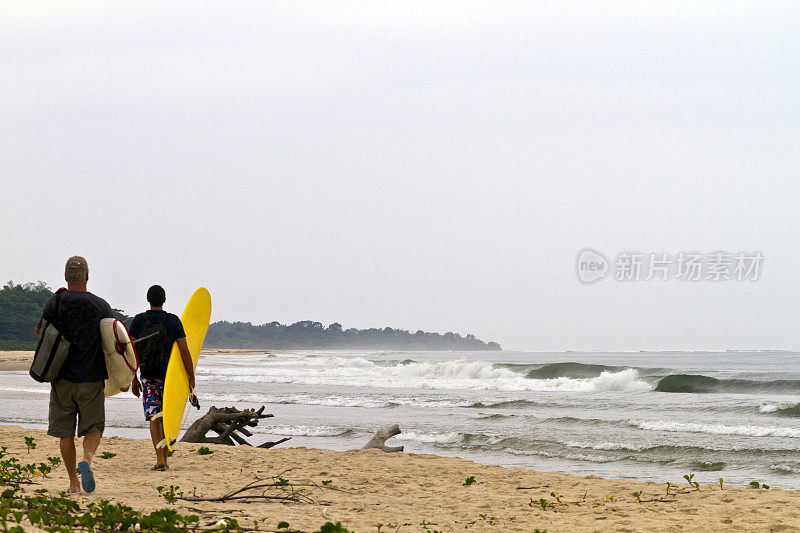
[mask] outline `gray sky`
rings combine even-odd
[[[82,253],[91,264],[90,289],[129,313],[143,311],[147,286],[160,282],[167,290],[167,308],[179,314],[192,290],[203,284],[212,292],[213,320],[341,322],[346,327],[390,327],[471,333],[513,350],[800,348],[800,149],[800,14],[794,2],[546,2],[427,2],[47,3],[3,1],[0,6],[0,281],[44,281],[60,287],[66,257]],[[623,282],[611,279],[584,286],[576,277],[576,255],[589,246],[613,259],[619,252],[761,251],[764,257],[759,281]]]

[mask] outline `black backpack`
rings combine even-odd
[[[162,315],[158,313],[143,313],[143,324],[139,333],[139,338],[144,339],[136,344],[136,349],[142,371],[146,374],[163,374],[166,370],[174,341],[165,325],[160,319]]]

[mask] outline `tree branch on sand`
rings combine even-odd
[[[382,450],[385,452],[402,452],[404,449],[403,445],[394,447],[390,446],[386,446],[386,440],[401,433],[398,423],[392,425],[386,426],[378,430],[372,438],[362,449],[368,449],[377,448]]]
[[[318,489],[333,490],[353,494],[349,491],[329,486],[322,486],[313,482],[303,483],[291,483],[282,476],[293,469],[288,469],[274,476],[262,478],[257,476],[256,479],[239,488],[217,497],[205,497],[197,496],[195,492],[190,496],[179,496],[178,499],[191,502],[223,502],[235,500],[245,503],[256,501],[277,501],[287,503],[316,503],[308,494],[308,489]]]
[[[248,409],[241,411],[233,407],[217,408],[213,405],[207,413],[193,423],[186,431],[181,441],[192,443],[206,443],[232,445],[250,445],[244,437],[252,437],[252,433],[247,428],[256,426],[261,419],[273,417],[273,414],[263,414],[264,406],[257,410]],[[287,437],[274,442],[265,442],[257,447],[263,448],[270,448],[290,439]],[[218,434],[214,437],[206,436],[210,430]]]

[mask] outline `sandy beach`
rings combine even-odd
[[[0,371],[21,370],[28,370],[30,367],[34,352],[32,351],[0,351]]]
[[[326,521],[338,521],[357,532],[377,531],[376,525],[383,524],[383,531],[532,531],[536,528],[552,531],[800,531],[800,492],[700,485],[700,490],[690,490],[685,482],[667,498],[664,484],[588,478],[482,465],[462,459],[404,453],[387,454],[378,450],[337,452],[302,448],[265,449],[211,445],[212,455],[198,455],[198,444],[178,443],[169,472],[151,472],[152,450],[148,440],[111,437],[103,440],[98,453],[109,452],[117,455],[109,459],[96,458],[93,466],[98,484],[95,493],[74,496],[83,505],[103,498],[147,511],[167,506],[155,487],[177,485],[183,493],[215,498],[257,479],[280,475],[292,484],[320,486],[299,488],[311,501],[305,503],[249,502],[190,502],[179,500],[174,507],[181,512],[200,515],[202,524],[211,524],[228,515],[251,527],[253,519],[263,521],[262,529],[272,529],[283,520],[299,531],[313,531]],[[57,441],[41,431],[3,425],[0,443],[24,461],[43,461],[47,456],[58,455]],[[39,483],[50,491],[61,491],[68,485],[63,466]],[[23,437],[33,435],[39,446],[26,454]],[[463,486],[466,477],[474,476],[477,485]],[[538,502],[541,497],[551,502],[544,510]],[[632,494],[642,490],[640,504]],[[560,504],[549,493],[559,494]]]

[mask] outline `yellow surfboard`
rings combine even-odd
[[[171,451],[178,436],[186,407],[189,391],[188,377],[176,342],[174,343],[168,364],[165,380],[162,412],[165,438],[167,448]],[[199,356],[210,321],[211,311],[211,298],[208,290],[202,287],[196,290],[189,300],[181,318],[186,335],[187,344],[195,367]]]

